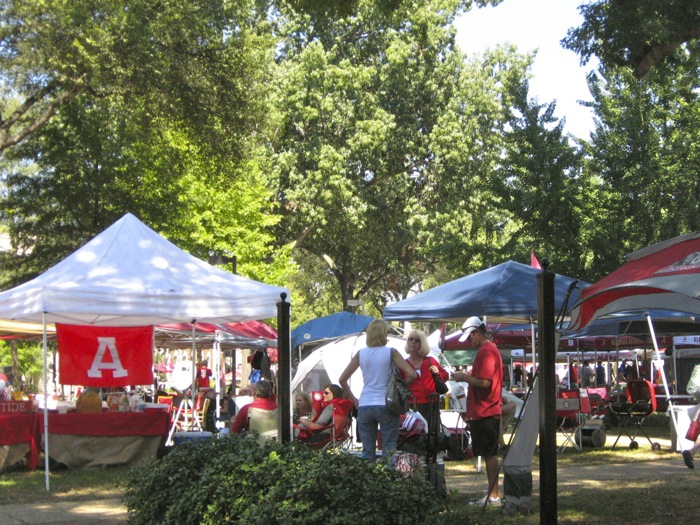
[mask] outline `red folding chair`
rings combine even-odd
[[[564,435],[564,442],[560,445],[558,449],[560,453],[564,451],[566,446],[570,444],[577,450],[581,450],[582,446],[582,429],[586,422],[587,417],[591,414],[591,407],[589,398],[585,389],[573,389],[560,391],[560,396],[556,400],[557,433],[558,432]]]
[[[331,423],[321,428],[307,431],[311,434],[307,441],[310,446],[315,449],[336,448],[341,447],[347,444],[351,443],[351,415],[353,404],[351,400],[345,399],[337,399],[333,404],[333,415]]]
[[[639,448],[636,438],[640,432],[646,437],[654,451],[660,450],[660,444],[651,440],[643,427],[643,421],[657,410],[657,403],[654,385],[649,381],[642,379],[633,379],[627,382],[627,402],[613,402],[608,405],[611,413],[616,415],[618,419],[618,435],[612,447],[614,449],[623,433],[630,439],[629,449],[633,450]],[[629,431],[632,426],[633,432]]]

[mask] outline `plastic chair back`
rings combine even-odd
[[[580,411],[581,413],[581,403],[580,392],[577,390],[565,390],[561,391],[561,397],[556,399],[556,416],[560,418],[568,418],[577,416]],[[590,404],[589,406],[589,413],[590,411]]]
[[[636,379],[628,381],[627,385],[627,391],[628,401],[635,405],[635,412],[646,412],[646,415],[649,415],[656,411],[657,407],[656,393],[653,385],[650,381],[642,379]]]

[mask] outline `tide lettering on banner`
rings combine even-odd
[[[113,377],[124,377],[128,376],[128,371],[123,368],[117,347],[115,337],[98,337],[99,345],[91,366],[87,373],[90,378],[102,378],[102,370],[113,370]],[[104,360],[108,349],[112,359],[111,363]]]

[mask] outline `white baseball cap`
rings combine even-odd
[[[465,321],[462,326],[463,333],[459,339],[460,343],[466,341],[470,334],[475,330],[482,326],[483,322],[480,318],[476,316],[472,316]]]

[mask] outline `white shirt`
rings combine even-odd
[[[384,346],[382,347],[365,347],[359,351],[359,359],[363,377],[364,384],[359,401],[359,406],[386,406],[385,398],[386,392],[393,369],[393,349]]]

